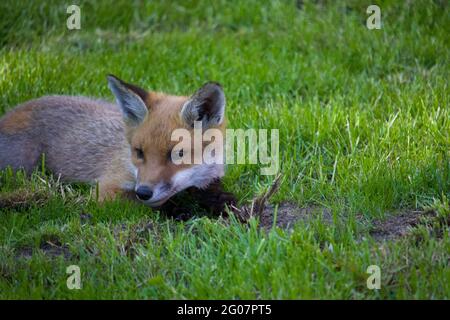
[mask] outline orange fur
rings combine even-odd
[[[171,134],[175,129],[184,128],[191,131],[191,138],[193,130],[184,123],[180,117],[181,108],[188,99],[186,96],[173,96],[160,93],[150,92],[147,99],[146,103],[149,110],[149,116],[145,119],[143,124],[137,129],[129,132],[130,143],[133,149],[139,148],[143,150],[146,158],[147,159],[145,164],[132,153],[134,165],[139,169],[140,175],[140,180],[155,183],[159,181],[168,181],[178,172],[192,166],[188,164],[175,165],[168,159],[167,155],[179,141],[171,141]],[[219,126],[213,127],[224,132],[225,128],[225,121]],[[207,143],[203,143],[204,147]]]
[[[9,113],[2,119],[1,132],[8,134],[14,134],[27,129],[31,125],[32,121],[32,117],[31,117],[33,105],[32,103],[28,103],[14,112]]]

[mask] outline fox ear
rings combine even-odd
[[[123,114],[124,119],[127,125],[136,126],[140,124],[144,120],[148,113],[148,109],[144,101],[146,100],[148,93],[143,89],[131,84],[126,83],[118,78],[112,75],[108,75],[108,85],[115,97],[117,102],[121,109]]]
[[[202,128],[207,128],[216,125],[220,125],[223,121],[226,101],[225,100],[225,96],[222,88],[219,83],[209,82],[202,86],[183,106],[181,112],[181,116],[182,118],[188,126],[193,127],[195,121],[202,121]]]

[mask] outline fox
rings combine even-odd
[[[96,185],[98,189],[98,198],[101,202],[121,196],[133,195],[140,202],[150,207],[160,207],[176,194],[186,189],[205,190],[210,186],[217,190],[217,183],[224,175],[224,163],[188,163],[174,164],[170,157],[173,152],[183,155],[184,150],[173,150],[178,141],[171,141],[171,133],[178,128],[183,128],[192,132],[195,120],[201,123],[203,129],[215,128],[224,133],[226,126],[225,112],[226,100],[221,84],[214,82],[207,82],[190,96],[178,96],[155,91],[148,91],[138,86],[124,81],[113,75],[107,75],[108,86],[115,99],[115,103],[95,98],[75,96],[51,95],[28,101],[17,106],[0,118],[0,171],[10,166],[14,171],[23,170],[29,175],[44,160],[46,169],[65,182],[81,182]],[[211,195],[216,202],[221,196]]]

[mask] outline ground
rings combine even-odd
[[[99,205],[90,186],[62,184],[40,168],[30,177],[4,170],[0,175],[0,298],[121,298],[324,299],[450,299],[449,234],[450,163],[449,52],[449,9],[447,1],[380,1],[382,29],[369,31],[366,26],[368,1],[218,1],[212,3],[151,1],[76,1],[81,7],[81,30],[66,30],[67,5],[59,1],[3,1],[0,5],[0,116],[20,102],[48,94],[74,94],[112,99],[105,80],[109,72],[149,89],[187,95],[210,79],[221,83],[226,93],[229,128],[280,129],[280,190],[270,198],[261,214],[244,220],[212,217],[199,211],[192,218],[182,222],[133,202],[118,200]],[[243,207],[270,188],[275,176],[262,176],[258,165],[228,165],[224,188],[235,193]],[[77,264],[81,271],[81,290],[68,290],[66,267]],[[368,266],[380,267],[381,289],[373,290],[367,288]]]

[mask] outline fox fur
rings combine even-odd
[[[109,86],[115,97],[116,103],[79,96],[47,96],[26,102],[14,108],[0,119],[0,170],[10,166],[14,170],[24,169],[29,174],[39,165],[43,154],[46,168],[66,182],[85,182],[98,185],[100,200],[112,198],[130,191],[137,192],[143,188],[149,192],[139,200],[150,206],[158,207],[175,194],[185,189],[192,187],[203,189],[224,175],[224,164],[184,164],[176,165],[171,162],[168,155],[177,142],[171,141],[171,132],[177,128],[193,129],[193,121],[202,121],[204,128],[215,128],[225,131],[225,97],[221,86],[216,83],[207,83],[191,96],[177,96],[154,92],[150,92],[110,75],[108,79]]]

